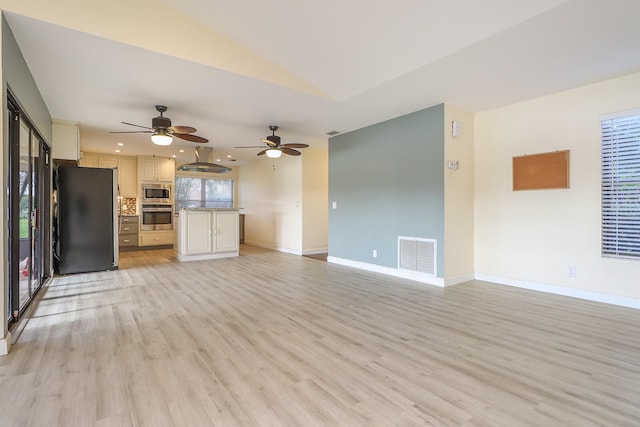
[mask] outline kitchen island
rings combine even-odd
[[[190,261],[234,257],[239,255],[239,215],[237,209],[221,208],[184,208],[179,210],[179,214],[176,222],[177,238],[176,253],[179,261]]]

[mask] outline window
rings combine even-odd
[[[234,208],[233,191],[233,180],[229,179],[207,178],[177,176],[175,180],[175,196],[176,210],[183,208],[192,208],[196,207],[207,208]]]
[[[601,117],[602,151],[602,254],[608,256],[631,258],[640,258],[640,110],[605,116]]]

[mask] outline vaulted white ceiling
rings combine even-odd
[[[640,3],[636,0],[520,0],[400,0],[393,2],[354,0],[293,1],[145,0],[88,3],[81,0],[15,2],[0,0],[4,12],[53,118],[80,122],[83,148],[88,151],[113,152],[117,142],[124,142],[122,154],[178,155],[191,162],[193,143],[177,140],[168,148],[153,147],[146,134],[117,135],[108,132],[130,130],[121,121],[150,126],[155,104],[167,104],[173,124],[195,126],[224,164],[227,154],[238,160],[237,165],[254,158],[257,151],[232,147],[257,144],[268,132],[269,124],[280,124],[283,141],[324,144],[328,130],[345,132],[443,102],[476,112],[639,71],[640,61],[636,46],[640,33]]]

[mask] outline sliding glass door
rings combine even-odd
[[[50,152],[48,147],[14,100],[10,97],[8,101],[9,113],[9,138],[10,144],[9,155],[9,183],[10,199],[8,216],[9,220],[9,268],[10,284],[7,314],[10,321],[16,321],[39,289],[50,270],[49,262],[50,256],[49,240],[50,230]]]

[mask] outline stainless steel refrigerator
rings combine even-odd
[[[116,169],[89,168],[65,166],[60,166],[57,170],[56,195],[57,199],[55,216],[57,237],[56,235],[55,250],[58,274],[65,274],[118,269],[117,203],[118,199],[117,174]]]

